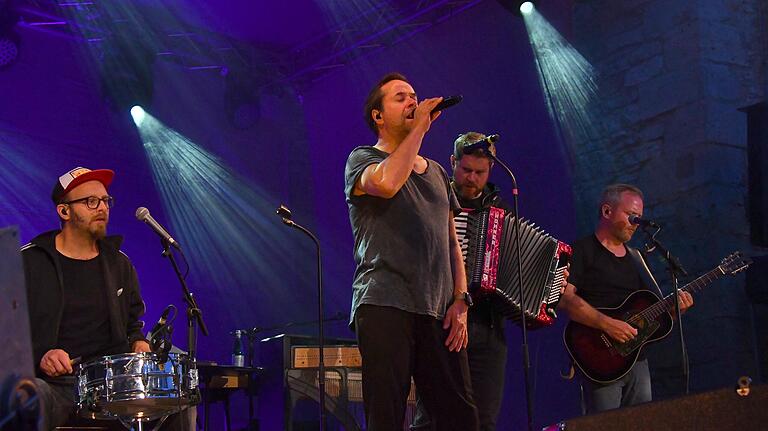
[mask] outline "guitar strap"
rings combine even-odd
[[[633,259],[633,262],[638,270],[641,277],[645,285],[649,287],[649,288],[654,287],[662,299],[664,296],[659,286],[650,270],[645,261],[640,251],[634,248],[628,246],[626,247]]]

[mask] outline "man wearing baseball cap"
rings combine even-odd
[[[140,319],[145,310],[135,269],[127,256],[119,250],[123,237],[107,235],[107,226],[114,198],[107,193],[115,172],[105,169],[95,170],[79,167],[58,176],[51,195],[62,229],[42,233],[22,248],[29,308],[34,360],[40,388],[46,408],[50,429],[73,421],[75,411],[73,365],[109,355],[133,352],[150,352],[150,347],[142,332],[143,323]],[[105,425],[121,429],[116,421]]]

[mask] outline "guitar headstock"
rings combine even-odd
[[[718,267],[724,275],[732,275],[742,271],[749,267],[752,263],[752,260],[748,257],[744,256],[741,252],[738,251],[731,254],[722,260],[721,263]]]

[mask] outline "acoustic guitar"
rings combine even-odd
[[[590,379],[598,383],[608,383],[618,380],[628,373],[634,365],[642,349],[646,344],[663,339],[671,332],[673,325],[671,314],[675,308],[675,295],[672,293],[661,299],[654,293],[645,289],[631,293],[617,308],[596,308],[601,312],[615,319],[623,320],[638,330],[636,337],[624,343],[616,341],[600,330],[570,320],[564,331],[563,338],[569,354],[582,373]],[[722,260],[720,265],[679,289],[691,293],[698,291],[723,276],[735,274],[747,268],[752,262],[749,258],[745,257],[739,252],[735,252]]]

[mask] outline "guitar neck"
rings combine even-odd
[[[679,289],[682,291],[692,293],[700,290],[726,274],[722,270],[719,266],[706,273]],[[658,317],[663,312],[671,311],[675,305],[675,293],[673,292],[665,296],[663,300],[655,304],[647,309],[646,312],[652,318]]]

